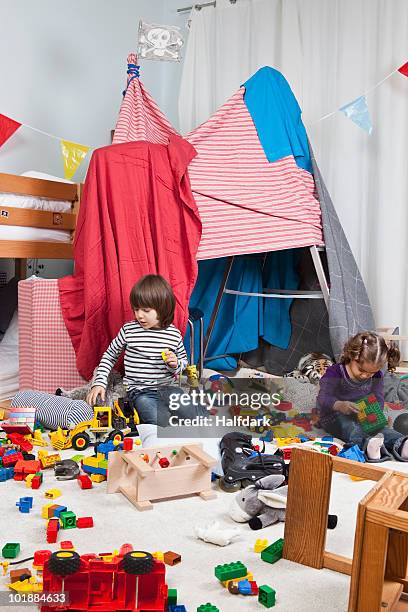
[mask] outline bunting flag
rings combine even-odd
[[[407,62],[404,64],[399,68],[398,67],[398,72],[399,72],[405,76],[408,77],[408,62]]]
[[[74,175],[77,169],[83,160],[87,153],[90,148],[91,147],[87,146],[65,140],[60,141],[64,165],[64,175],[66,179],[70,180]]]
[[[0,146],[2,146],[17,130],[22,124],[0,113]]]
[[[364,130],[370,135],[373,129],[365,96],[362,96],[340,108],[339,111],[343,112],[347,118],[351,119],[355,123]]]

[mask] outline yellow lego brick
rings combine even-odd
[[[98,458],[98,454],[96,457],[87,457],[83,459],[83,463],[84,465],[88,465],[92,467],[99,467],[99,463],[103,457],[103,459],[105,458],[104,455],[100,454],[100,458]]]
[[[250,572],[248,572],[246,576],[244,576],[237,578],[229,579],[231,580],[221,581],[222,585],[228,589],[228,585],[231,583],[243,580],[247,580],[252,581],[253,579],[253,574]]]
[[[164,553],[161,551],[155,551],[157,552],[153,552],[152,555],[153,557],[160,561],[164,561]]]
[[[63,494],[61,492],[59,489],[47,489],[44,494],[47,499],[55,499]]]
[[[42,518],[47,519],[49,518],[49,509],[56,504],[50,504],[43,505],[41,513]]]
[[[36,474],[28,474],[25,479],[25,481],[26,487],[31,488],[31,482],[35,475]]]
[[[259,553],[261,553],[264,549],[268,547],[268,543],[269,544],[267,539],[257,539],[254,546],[254,552]]]
[[[94,482],[98,483],[102,482],[106,480],[106,476],[105,475],[97,474],[90,474],[90,479]]]

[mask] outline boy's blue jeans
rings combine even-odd
[[[325,429],[331,434],[347,443],[353,445],[357,444],[361,449],[363,448],[364,440],[368,437],[363,430],[360,424],[353,418],[347,415],[339,414],[334,421],[325,425]],[[388,427],[386,427],[378,432],[384,434],[384,445],[388,451],[398,450],[405,438],[398,432]]]
[[[206,407],[188,400],[188,393],[178,386],[166,386],[158,387],[152,389],[136,390],[129,390],[128,395],[129,400],[133,403],[139,415],[140,422],[144,424],[150,423],[165,427],[169,425],[169,416],[176,415],[181,418],[193,418],[196,416],[207,416],[208,414]],[[177,411],[170,410],[170,403],[178,406]],[[176,400],[183,394],[183,402]]]

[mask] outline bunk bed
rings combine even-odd
[[[26,259],[73,259],[73,250],[72,246],[79,207],[81,191],[81,184],[63,182],[28,176],[19,176],[11,174],[0,173],[0,258],[13,258],[16,263],[16,275],[20,278],[25,278]]]

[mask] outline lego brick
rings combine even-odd
[[[6,543],[4,547],[3,545],[2,552],[2,556],[5,558],[15,558],[20,552],[20,544],[18,543]]]
[[[168,607],[168,612],[187,612],[187,611],[184,605],[174,605],[170,604]]]
[[[274,606],[276,602],[276,591],[267,585],[259,586],[258,602],[262,604],[265,608],[270,608]]]
[[[247,575],[247,568],[242,562],[238,561],[227,564],[217,565],[214,571],[216,577],[221,581],[226,581],[231,579],[243,577]]]
[[[13,583],[21,580],[22,578],[23,580],[32,576],[30,569],[28,568],[20,568],[22,569],[12,570],[10,572],[10,582]]]
[[[58,533],[59,527],[59,519],[55,518],[51,518],[48,523],[46,531],[46,535],[47,543],[55,543],[57,540]]]
[[[219,612],[219,608],[215,606],[208,602],[208,603],[200,605],[197,609],[197,612]]]
[[[90,479],[91,477],[92,482],[100,483],[105,481],[106,480],[106,476],[101,474],[91,474]]]
[[[62,528],[65,529],[75,528],[76,526],[76,515],[71,511],[64,511],[59,514],[59,518],[60,522]]]
[[[226,587],[229,591],[231,583],[235,583],[237,586],[238,581],[242,579],[243,580],[245,579],[249,581],[253,580],[253,574],[249,571],[247,574],[238,578],[235,578],[224,581],[221,581],[221,582],[225,588]]]
[[[269,563],[274,563],[280,559],[281,559],[283,551],[284,540],[281,538],[276,541],[261,552],[261,559]]]
[[[75,549],[72,542],[67,540],[65,541],[61,541],[60,544],[60,549],[63,550],[75,550]]]
[[[176,605],[177,603],[177,589],[172,588],[170,589],[169,587],[168,592],[168,597],[167,602],[168,600],[168,605]]]
[[[68,510],[66,506],[57,505],[59,506],[51,508],[51,512],[52,512],[51,516],[56,518],[60,518],[61,514],[68,511],[66,510]]]
[[[79,485],[81,489],[90,489],[93,487],[92,482],[92,481],[88,476],[84,474],[85,475],[79,475],[77,479]]]
[[[238,583],[238,590],[240,594],[247,595],[251,595],[252,591],[250,583],[248,580],[244,579],[245,580],[240,580]]]
[[[44,494],[46,499],[54,499],[62,495],[61,490],[57,489],[47,489]]]
[[[90,528],[94,526],[93,519],[93,517],[78,517],[76,521],[76,527],[79,528]]]
[[[172,566],[173,566],[181,562],[181,555],[172,551],[168,551],[163,554],[163,559],[165,564]]]
[[[254,546],[254,552],[259,553],[261,553],[264,549],[268,547],[268,540],[266,539],[257,539]]]

